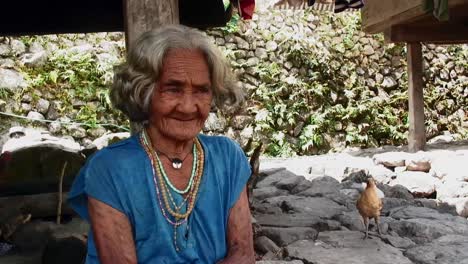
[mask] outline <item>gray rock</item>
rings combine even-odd
[[[304,176],[296,176],[294,177],[290,177],[283,179],[282,179],[275,184],[275,186],[279,189],[290,191],[290,192],[300,184],[306,181],[307,181]]]
[[[375,52],[372,46],[370,45],[365,45],[362,52],[363,52],[363,54],[368,56],[374,54]]]
[[[0,69],[0,88],[3,88],[8,90],[12,92],[16,92],[22,89],[27,87],[27,84],[22,75],[22,74],[14,70],[4,69]]]
[[[339,192],[340,188],[339,182],[333,178],[328,176],[322,176],[324,177],[319,177],[311,181],[311,186],[307,189],[303,191],[298,194],[299,196],[322,197],[326,195],[327,194],[336,194]]]
[[[318,233],[315,229],[307,227],[292,227],[288,228],[274,227],[264,227],[261,231],[262,235],[266,236],[276,243],[278,246],[283,247],[288,245],[296,241],[305,239],[310,240],[316,240]]]
[[[326,219],[330,219],[344,211],[347,211],[346,207],[343,206],[329,199],[321,197],[303,197],[291,195],[287,196],[281,196],[269,198],[263,202],[282,208],[284,212],[304,213],[317,216]]]
[[[12,238],[12,242],[22,250],[25,251],[29,251],[42,250],[46,243],[55,226],[55,224],[51,222],[34,221],[25,224],[18,230],[13,234]]]
[[[249,67],[253,67],[258,65],[259,61],[259,59],[255,57],[252,57],[248,59],[246,63],[246,66]]]
[[[28,67],[38,67],[43,66],[46,62],[48,57],[46,51],[39,51],[41,52],[31,53],[27,53],[22,55],[20,60],[21,64],[22,64]]]
[[[5,57],[10,56],[11,52],[11,47],[9,45],[5,44],[0,44],[0,56],[4,56]]]
[[[381,235],[381,239],[385,242],[391,245],[396,248],[405,249],[410,248],[416,245],[413,241],[405,237],[401,237],[393,235]]]
[[[32,106],[28,103],[21,103],[21,110],[24,112],[28,112],[32,110]]]
[[[20,55],[26,51],[26,47],[22,41],[16,39],[12,39],[10,43],[11,50],[13,54],[17,56]]]
[[[430,243],[418,246],[409,249],[404,253],[407,257],[416,263],[427,264],[451,264],[453,263],[468,264],[468,251],[466,250],[468,247],[468,236],[461,236],[447,235],[441,237],[434,241]]]
[[[9,58],[0,58],[0,67],[3,68],[14,68],[15,64],[15,61]]]
[[[385,196],[388,198],[397,198],[401,199],[410,200],[414,198],[410,191],[404,186],[398,184],[391,187],[386,191],[385,192]]]
[[[303,213],[298,214],[255,214],[255,218],[258,224],[262,226],[273,227],[310,227],[320,232],[326,230],[340,230],[342,226],[338,221],[334,220],[329,220],[323,219],[319,217],[315,214]]]
[[[205,125],[203,129],[205,131],[210,131],[223,132],[226,126],[226,119],[223,117],[218,116],[214,113],[210,113],[207,120],[206,119]]]
[[[87,44],[84,44],[72,47],[66,50],[66,53],[70,55],[83,55],[88,53],[92,53],[94,50],[93,46],[91,44],[85,43]]]
[[[381,82],[382,87],[387,88],[393,88],[398,86],[398,82],[392,77],[391,76],[387,76],[385,77],[384,78],[382,84]]]
[[[385,153],[377,154],[373,156],[373,160],[376,165],[381,164],[385,166],[386,167],[400,167],[405,165],[405,161],[407,157],[410,154],[403,152],[387,152]]]
[[[262,48],[257,48],[255,51],[255,56],[260,59],[263,60],[268,58],[268,53],[266,49]]]
[[[222,46],[226,43],[224,39],[225,38],[216,38],[215,41],[216,45],[221,46]]]
[[[242,38],[240,37],[235,37],[235,40],[237,44],[238,49],[249,50],[250,47],[248,42]]]
[[[392,209],[397,208],[404,206],[414,205],[415,206],[417,205],[415,201],[413,200],[409,200],[398,198],[388,197],[386,197],[382,199],[383,206],[382,211],[383,214],[388,214]]]
[[[35,41],[32,43],[31,43],[28,49],[29,52],[31,53],[35,53],[44,51],[44,48],[43,47],[39,42]]]
[[[464,218],[447,214],[441,214],[433,209],[422,207],[408,206],[394,209],[390,213],[390,217],[391,217],[400,221],[395,221],[389,222],[389,228],[397,233],[401,236],[410,238],[413,241],[418,244],[422,244],[427,243],[444,235],[451,234],[468,235],[468,223]]]
[[[425,153],[421,151],[422,152],[414,153],[413,155],[409,155],[405,162],[406,169],[409,171],[416,171],[429,172],[431,168],[430,159]]]
[[[272,186],[269,187],[267,187],[257,188],[253,190],[253,195],[254,199],[261,201],[267,198],[285,195],[289,194],[287,190],[282,190]]]
[[[26,253],[22,252],[20,253],[18,252],[13,254],[11,253],[6,255],[0,256],[0,263],[5,264],[35,264],[42,263],[41,258],[42,252],[38,251]]]
[[[99,150],[107,146],[127,138],[130,137],[130,133],[126,132],[121,132],[123,133],[113,133],[102,136],[94,140],[92,144]]]
[[[396,179],[393,180],[388,184],[392,186],[397,185],[401,185],[407,188],[413,195],[413,196],[418,198],[425,197],[427,198],[433,196],[436,191],[436,187],[440,184],[441,181],[427,173],[421,172],[417,172],[405,171],[398,174],[397,175]]]
[[[265,236],[261,236],[257,238],[256,238],[254,242],[255,249],[263,254],[268,253],[266,252],[271,252],[275,253],[280,251],[280,249],[272,240]]]
[[[242,129],[244,128],[253,122],[253,117],[246,115],[235,115],[231,120],[231,127],[235,129]]]
[[[86,130],[84,128],[77,125],[72,125],[67,128],[71,136],[76,139],[81,139],[86,137]]]
[[[305,264],[302,261],[298,260],[287,261],[283,260],[263,260],[259,261],[256,261],[256,264]]]
[[[341,188],[340,193],[348,197],[350,200],[355,201],[358,199],[360,192],[356,189],[342,189]]]
[[[37,111],[44,115],[46,115],[49,109],[50,103],[49,101],[41,98],[42,99],[39,99],[36,105]]]
[[[365,230],[364,229],[364,227],[362,218],[360,214],[355,210],[354,211],[348,212],[343,212],[335,217],[335,220],[339,221],[343,226],[350,230],[359,231]]]
[[[32,101],[32,96],[29,94],[24,94],[21,99],[21,102],[27,103],[31,103]]]
[[[50,120],[55,120],[59,118],[60,116],[59,112],[58,112],[60,107],[60,103],[56,101],[52,101],[52,103],[50,103],[48,110],[46,114],[47,119]]]
[[[285,169],[279,169],[281,170],[272,171],[274,172],[270,175],[269,175],[257,183],[257,188],[267,187],[274,186],[280,181],[284,179],[298,177],[295,174]]]
[[[103,136],[107,131],[104,127],[100,126],[88,130],[87,132],[91,137],[96,138]]]
[[[51,133],[55,134],[60,132],[62,128],[62,124],[60,122],[56,121],[49,123],[48,128],[48,129]]]
[[[278,44],[274,41],[268,41],[266,44],[266,50],[270,52],[273,52],[277,50],[278,46]]]
[[[447,213],[452,213],[453,209],[454,209],[457,215],[464,217],[468,217],[468,197],[459,197],[455,198],[448,198],[442,199],[443,203],[449,205],[451,210]]]
[[[307,263],[322,264],[331,264],[342,263],[345,259],[347,264],[373,264],[377,263],[382,264],[412,264],[412,262],[403,255],[401,251],[383,242],[379,238],[373,239],[362,240],[362,233],[355,231],[332,231],[320,233],[316,241],[311,241],[303,240],[295,242],[287,247],[288,256],[294,259],[300,259]]]
[[[42,114],[34,111],[30,111],[27,116],[27,118],[34,120],[44,120],[45,118]]]

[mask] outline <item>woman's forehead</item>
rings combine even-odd
[[[168,52],[163,61],[163,66],[162,71],[163,75],[183,74],[196,75],[202,75],[198,77],[204,77],[209,74],[209,69],[208,64],[204,55],[200,50],[190,50],[182,49],[178,50],[176,49]]]

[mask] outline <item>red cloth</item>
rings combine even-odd
[[[239,0],[240,9],[242,18],[247,20],[252,18],[254,12],[255,6],[255,0]]]

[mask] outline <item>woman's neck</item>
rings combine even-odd
[[[146,129],[147,134],[149,137],[154,150],[162,152],[173,157],[179,157],[188,153],[191,152],[194,143],[193,139],[185,140],[177,140],[173,138],[168,137],[161,133],[156,129],[150,126],[149,125]]]

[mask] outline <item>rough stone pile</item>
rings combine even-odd
[[[424,198],[414,198],[409,190],[400,185],[391,186],[378,184],[384,194],[381,227],[383,233],[380,237],[374,231],[369,239],[363,241],[363,222],[355,207],[355,203],[362,187],[357,183],[359,176],[340,182],[329,176],[317,177],[310,181],[285,169],[271,169],[264,172],[264,179],[258,183],[254,193],[253,215],[256,221],[256,236],[255,245],[258,253],[263,254],[261,263],[304,263],[327,264],[343,263],[370,264],[374,263],[387,264],[409,264],[414,263],[421,264],[468,263],[468,255],[466,251],[468,244],[468,219],[456,215],[455,208]]]
[[[258,73],[260,65],[276,64],[280,79],[291,85],[305,76],[314,74],[310,68],[296,64],[287,56],[297,43],[300,47],[316,54],[317,63],[322,63],[336,74],[336,79],[355,80],[349,87],[333,87],[327,98],[331,105],[346,102],[360,101],[365,96],[354,90],[357,86],[367,87],[363,92],[376,100],[385,101],[394,93],[406,88],[405,77],[406,71],[405,58],[401,47],[386,45],[378,37],[366,35],[352,26],[340,28],[339,24],[315,14],[289,10],[258,12],[248,24],[241,24],[239,32],[231,33],[218,29],[207,32],[215,43],[223,49],[240,78],[240,84],[247,92],[250,98],[254,98],[244,110],[234,116],[226,116],[212,112],[204,129],[206,133],[227,134],[241,142],[255,136],[262,139],[255,121],[264,118],[268,114],[257,93],[259,86],[264,85],[269,77]],[[5,90],[16,95],[3,98],[0,93],[0,112],[19,115],[36,120],[50,119],[51,123],[35,123],[47,129],[54,135],[70,135],[85,145],[109,131],[117,132],[112,126],[100,126],[90,127],[73,123],[84,109],[96,113],[96,122],[105,124],[118,125],[123,121],[103,108],[102,93],[86,101],[80,100],[76,95],[80,92],[74,87],[57,87],[51,91],[45,87],[37,87],[31,92],[32,81],[28,79],[28,71],[45,71],[44,75],[50,74],[49,70],[41,69],[46,65],[56,69],[50,62],[62,57],[69,61],[79,60],[84,56],[89,56],[99,77],[104,85],[108,85],[112,78],[112,67],[123,59],[124,41],[121,33],[98,33],[100,34],[53,35],[34,38],[29,42],[23,42],[20,38],[0,39],[0,91]],[[455,49],[467,49],[467,45],[451,47],[427,45],[424,49],[427,91],[437,94],[439,99],[427,108],[426,117],[431,120],[428,132],[429,138],[446,130],[462,133],[468,129],[468,115],[466,111],[468,92],[468,72],[459,61],[465,58],[455,58],[451,55]],[[338,122],[335,127],[337,133],[323,136],[332,149],[343,149],[345,135],[360,124]],[[286,136],[291,141],[297,141],[306,120],[296,120],[295,125]],[[352,62],[352,66],[342,68],[340,57]],[[66,95],[60,95],[55,92],[67,90]],[[353,47],[344,47],[351,40]],[[455,140],[462,136],[454,135]],[[269,141],[267,134],[263,139]],[[0,133],[3,125],[9,124],[0,124]]]
[[[394,148],[290,159],[262,159],[261,164],[261,177],[253,192],[253,210],[256,251],[262,264],[301,263],[312,263],[323,264],[340,263],[344,258],[350,263],[410,263],[422,264],[467,263],[468,255],[463,249],[468,247],[468,224],[465,205],[461,207],[456,203],[450,203],[451,199],[466,200],[466,178],[463,170],[467,155],[467,146],[460,142],[447,145],[429,145],[428,151],[410,155],[402,149]],[[39,263],[50,254],[83,254],[85,237],[89,227],[84,221],[76,218],[65,203],[62,210],[63,223],[59,225],[54,222],[56,218],[57,194],[39,194],[14,202],[7,201],[16,197],[0,197],[0,238],[16,247],[9,254],[0,257],[0,263]],[[81,153],[70,157],[79,159],[74,162],[82,162],[81,154],[86,156],[122,135],[107,135],[95,142],[95,148],[86,149],[70,139],[62,140],[43,133],[15,128],[9,137],[14,136],[3,145],[4,150],[11,151],[14,159],[18,153],[34,153],[38,147],[47,147],[42,149],[44,157],[57,153]],[[362,183],[369,175],[377,179],[384,205],[381,220],[382,237],[372,232],[370,239],[363,241],[363,224],[354,204],[364,187]],[[25,164],[34,164],[40,156],[24,155],[29,158],[15,165],[23,168]],[[60,166],[51,166],[56,169],[47,171],[55,181],[61,172]],[[437,181],[436,188],[427,188],[426,181],[431,183]],[[448,191],[444,192],[444,184],[451,184]],[[34,204],[41,204],[40,208],[30,208]],[[444,201],[442,194],[452,197]],[[22,181],[12,181],[14,186]],[[27,179],[34,179],[33,173]],[[20,180],[22,175],[15,175]]]

